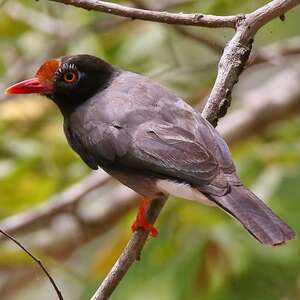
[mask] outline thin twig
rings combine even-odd
[[[57,286],[54,280],[49,273],[46,268],[41,261],[37,258],[28,250],[18,241],[13,237],[4,231],[0,229],[0,232],[5,236],[12,241],[26,253],[38,264],[47,277],[51,283],[58,297],[58,299],[63,300],[63,297],[61,292]]]

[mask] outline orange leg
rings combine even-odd
[[[153,236],[154,237],[158,235],[158,230],[147,220],[146,215],[147,210],[149,206],[149,200],[146,198],[144,198],[141,203],[139,207],[138,213],[135,220],[132,225],[132,227],[131,225],[132,231],[136,231],[138,229],[142,229],[146,231],[149,231],[152,237]]]

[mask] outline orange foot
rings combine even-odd
[[[149,204],[149,200],[146,198],[145,197],[142,201],[142,203],[140,204],[138,213],[135,220],[132,225],[132,227],[131,225],[132,231],[136,231],[138,229],[142,229],[146,231],[149,231],[152,237],[153,236],[154,237],[158,235],[158,231],[146,218],[146,212],[148,208]]]

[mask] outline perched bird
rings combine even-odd
[[[33,79],[23,81],[8,88],[5,93],[14,94],[39,93],[48,97],[56,103],[64,118],[64,131],[70,145],[90,168],[95,169],[100,167],[124,184],[146,198],[151,199],[161,193],[177,196],[220,207],[236,219],[261,243],[272,245],[282,244],[294,237],[294,231],[270,210],[261,200],[242,184],[237,174],[226,143],[214,128],[185,102],[170,91],[152,80],[137,74],[121,70],[96,57],[88,55],[74,55],[48,61],[41,66]],[[132,229],[142,228],[156,235],[158,231],[146,220],[145,213],[147,204],[144,200]]]

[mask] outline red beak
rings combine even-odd
[[[47,82],[42,82],[37,78],[33,78],[15,84],[9,87],[5,90],[5,94],[29,94],[36,93],[45,94],[49,94],[53,91],[51,84],[47,84]]]

